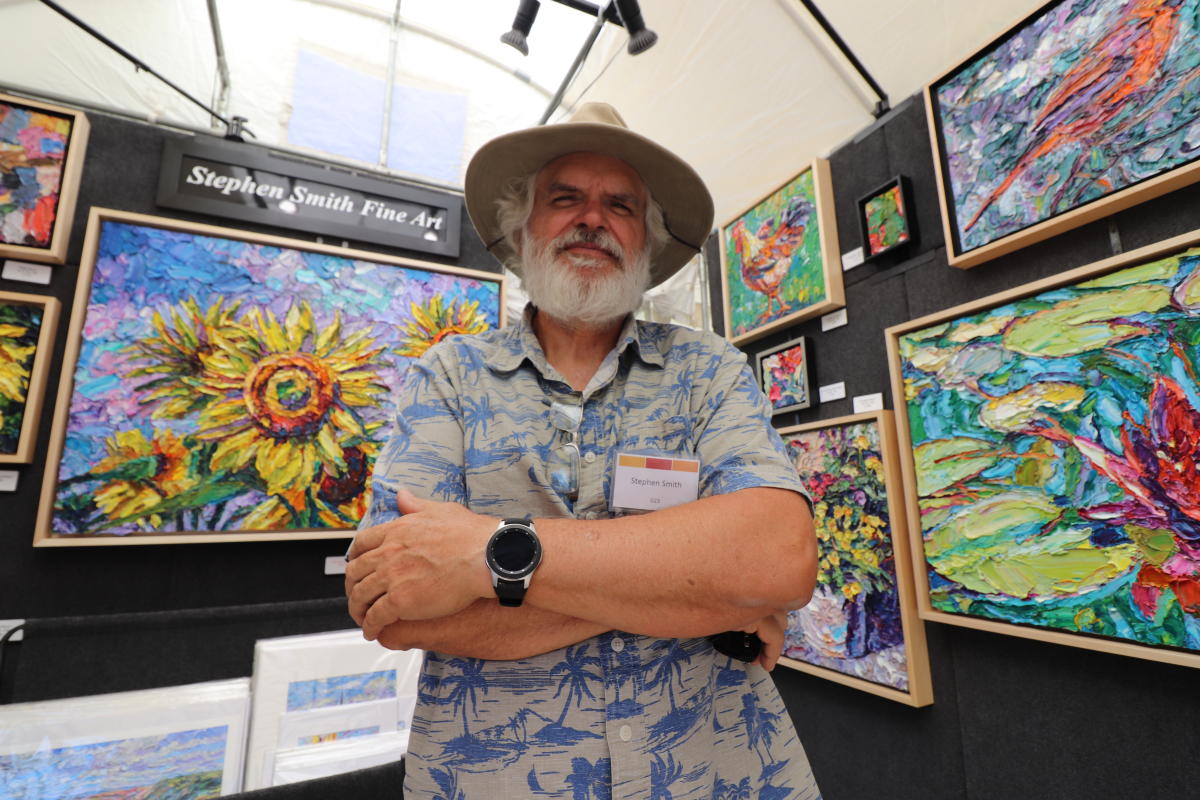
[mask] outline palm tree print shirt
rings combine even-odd
[[[396,517],[395,491],[403,485],[419,496],[462,503],[475,512],[496,516],[608,518],[625,512],[610,509],[612,470],[618,452],[698,459],[701,497],[757,486],[804,490],[770,422],[770,410],[741,352],[716,335],[680,327],[628,320],[616,345],[583,392],[575,392],[547,361],[531,328],[528,307],[520,324],[474,336],[456,336],[436,346],[414,364],[397,401],[397,432],[381,453],[374,471],[372,502],[362,528]],[[766,672],[717,653],[705,639],[663,639],[615,631],[526,660],[491,661],[427,652],[406,761],[405,797],[455,800],[510,798],[820,798],[807,759],[775,686]],[[558,454],[569,430],[578,444],[577,495],[571,498],[569,466]]]

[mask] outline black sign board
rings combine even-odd
[[[214,139],[166,140],[156,201],[163,206],[352,240],[453,257],[459,255],[462,198],[458,195],[296,162],[277,156],[257,146]]]

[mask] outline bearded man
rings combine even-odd
[[[426,655],[405,767],[406,798],[612,797],[616,798],[762,796],[811,799],[820,796],[790,719],[768,674],[782,648],[787,611],[806,604],[815,583],[816,547],[807,502],[743,354],[713,334],[632,319],[646,289],[673,275],[698,251],[712,224],[712,200],[700,177],[683,160],[627,128],[611,106],[588,103],[566,122],[507,134],[483,146],[468,166],[465,193],[468,211],[483,239],[521,278],[531,301],[518,325],[441,342],[416,362],[398,401],[397,432],[375,464],[372,505],[350,550],[346,581],[350,612],[367,637],[396,649],[424,648]],[[724,631],[753,631],[763,647],[746,662],[717,651],[709,637]]]

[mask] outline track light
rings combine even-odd
[[[646,28],[639,6],[638,0],[614,0],[619,15],[622,22],[629,33],[630,38],[626,49],[630,55],[636,55],[648,49],[656,43],[657,37],[655,32]]]
[[[540,0],[521,0],[511,30],[500,37],[500,41],[511,46],[523,55],[528,55],[528,48],[526,38],[529,34],[540,7]]]
[[[637,0],[612,0],[603,8],[585,0],[556,0],[561,4],[597,17],[597,32],[605,21],[623,25],[631,35],[626,49],[632,55],[636,55],[652,47],[658,38],[655,32],[646,28]],[[539,0],[521,0],[511,30],[500,37],[500,41],[511,46],[524,55],[528,55],[527,39],[540,6]]]

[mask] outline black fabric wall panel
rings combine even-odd
[[[839,244],[838,253],[844,254],[861,246],[861,230],[858,222],[857,199],[877,188],[893,176],[889,171],[886,136],[883,127],[878,123],[857,136],[851,143],[835,151],[829,157],[831,178],[835,195],[835,204]],[[878,265],[871,263],[844,273],[844,283],[849,284],[862,280],[879,269]],[[840,263],[834,266],[840,270]]]
[[[1126,210],[1112,217],[1120,235],[1120,243],[1124,251],[1132,250],[1200,228],[1200,184],[1196,184]]]
[[[889,174],[884,179],[903,174],[909,179],[913,212],[916,222],[916,235],[911,252],[915,253],[943,247],[945,243],[944,229],[941,220],[940,203],[926,111],[923,95],[917,94],[907,99],[893,110],[886,119],[884,129],[886,134]]]

